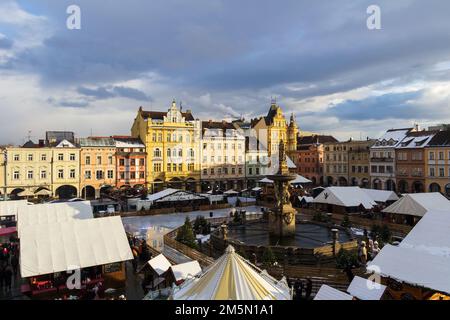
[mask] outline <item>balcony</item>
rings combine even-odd
[[[372,162],[386,162],[390,163],[394,162],[394,158],[383,158],[375,157],[371,157],[370,160]]]

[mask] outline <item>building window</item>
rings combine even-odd
[[[92,171],[89,170],[85,171],[85,179],[90,180],[92,176],[91,177],[91,172]]]
[[[441,177],[445,177],[445,169],[443,168],[439,168],[439,176]]]
[[[444,152],[439,152],[439,160],[444,160]]]
[[[178,171],[182,172],[183,171],[183,167],[181,163],[178,165]]]
[[[64,161],[64,154],[58,154],[58,161]]]
[[[99,165],[103,164],[102,163],[102,156],[97,156],[97,160],[96,164]]]
[[[154,163],[153,168],[154,172],[161,172],[162,165],[160,164],[162,163]]]
[[[113,179],[114,177],[114,175],[113,170],[108,170],[107,174],[108,178],[109,179]]]
[[[136,173],[135,172],[131,172],[130,174],[130,178],[134,180],[135,178],[136,180]]]
[[[96,173],[96,179],[99,180],[103,179],[103,171],[101,170],[97,170]]]
[[[430,168],[430,177],[434,177],[435,175],[435,168]]]
[[[139,177],[140,179],[144,179],[145,178],[145,174],[142,170],[140,173],[139,171]]]
[[[75,154],[71,153],[73,154],[70,154],[70,161],[75,161],[76,159],[76,158]]]
[[[177,170],[177,166],[178,165],[174,164],[172,166],[173,171],[176,172]]]
[[[42,154],[41,157],[41,161],[47,161],[47,155],[46,154]]]
[[[86,156],[85,159],[85,163],[86,165],[90,165],[91,164],[91,160],[90,156]]]
[[[125,159],[119,159],[119,165],[121,166],[125,166]]]
[[[64,179],[64,170],[62,169],[58,169],[58,179]]]
[[[130,165],[133,166],[137,165],[136,164],[136,160],[135,159],[131,159],[130,161]]]
[[[207,175],[207,169],[203,169],[203,175]]]
[[[139,158],[139,164],[140,166],[144,166],[145,165],[145,161],[142,157],[140,160]]]
[[[189,163],[188,166],[188,171],[194,171],[194,164],[193,163]]]
[[[28,170],[27,175],[27,179],[33,179],[33,171],[32,170]]]
[[[167,157],[170,158],[171,156],[171,150],[169,147],[167,150]]]
[[[108,160],[109,165],[112,165],[113,163],[113,156],[111,155],[109,155]]]
[[[253,175],[253,171],[252,168],[249,168],[248,173],[249,175]]]
[[[33,154],[28,154],[28,161],[33,161]]]
[[[256,167],[258,168],[254,168],[256,169],[256,175],[260,175],[260,168]]]
[[[13,158],[15,162],[16,161],[20,161],[20,156],[17,154],[15,154]]]
[[[429,152],[429,160],[435,160],[435,153],[433,152]]]
[[[171,172],[171,165],[169,162],[167,165],[167,172]]]
[[[154,157],[156,158],[160,158],[161,156],[161,150],[158,148],[157,147],[154,151]]]
[[[238,170],[239,175],[243,174],[242,173],[242,167],[239,167]]]
[[[46,170],[42,170],[40,174],[40,178],[42,179],[46,179],[47,178],[47,174]]]
[[[15,180],[19,180],[20,178],[20,172],[18,171],[14,171],[13,174],[13,179]]]
[[[71,179],[75,179],[76,177],[76,170],[75,169],[71,169],[70,172],[70,177]]]

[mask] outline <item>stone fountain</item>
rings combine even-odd
[[[291,237],[295,237],[296,229],[296,218],[295,220],[296,211],[292,206],[290,201],[289,182],[295,179],[297,175],[289,173],[284,142],[280,140],[279,149],[279,165],[277,174],[268,176],[268,178],[274,181],[274,189],[276,201],[275,207],[269,211],[269,229],[270,237],[274,239],[281,239]]]

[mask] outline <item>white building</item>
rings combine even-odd
[[[389,190],[394,191],[397,189],[395,171],[396,173],[395,162],[395,149],[413,128],[407,128],[403,129],[390,129],[381,137],[377,141],[370,149],[370,169],[371,185],[373,189]]]
[[[210,120],[202,122],[202,134],[201,161],[201,171],[202,191],[207,192],[210,190],[217,190],[226,191],[231,189],[240,190],[244,189],[245,183],[245,137],[230,123],[225,121],[215,122]]]

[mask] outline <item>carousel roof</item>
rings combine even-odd
[[[231,245],[226,250],[225,254],[215,261],[200,277],[187,280],[184,284],[174,289],[171,298],[174,300],[291,300],[291,295],[290,290],[284,278],[279,281],[273,278],[265,271],[260,271],[254,266],[237,254]]]

